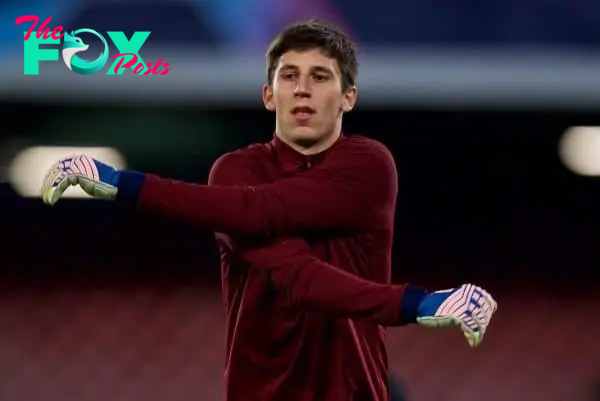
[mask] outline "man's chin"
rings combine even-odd
[[[324,135],[320,133],[313,128],[308,126],[299,126],[293,128],[289,133],[290,139],[291,139],[297,142],[317,142],[321,140]]]

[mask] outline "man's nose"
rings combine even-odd
[[[297,80],[296,85],[294,92],[295,97],[311,97],[310,83],[308,79],[306,78],[301,78]]]

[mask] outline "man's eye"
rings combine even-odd
[[[315,81],[320,82],[326,81],[329,78],[325,75],[315,75],[314,77]]]
[[[287,80],[288,79],[292,79],[296,76],[295,75],[294,73],[284,73],[282,76],[282,78]]]

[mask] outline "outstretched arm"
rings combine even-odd
[[[388,227],[390,203],[395,201],[397,190],[397,174],[392,156],[384,146],[372,140],[348,138],[342,141],[333,149],[322,164],[292,177],[267,184],[231,186],[213,185],[200,185],[165,179],[154,175],[125,171],[120,173],[117,199],[135,201],[139,209],[200,224],[211,230],[232,233],[277,235],[288,234],[309,229],[359,229]]]

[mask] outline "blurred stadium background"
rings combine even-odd
[[[434,332],[413,327],[389,330],[390,369],[409,401],[600,401],[600,299],[598,242],[600,235],[600,122],[600,9],[596,1],[389,1],[325,0],[113,1],[38,0],[26,2],[5,0],[0,6],[0,114],[4,125],[0,135],[0,218],[3,238],[0,287],[0,401],[132,401],[221,400],[224,333],[216,255],[212,235],[182,223],[116,213],[107,203],[78,199],[80,192],[50,211],[36,198],[40,175],[65,147],[90,147],[118,164],[181,179],[205,182],[210,164],[223,152],[271,137],[274,117],[261,109],[260,87],[264,80],[263,50],[274,33],[298,18],[319,16],[344,26],[361,47],[360,107],[347,118],[345,132],[366,134],[385,142],[396,156],[400,179],[394,281],[410,281],[434,288],[451,286],[466,280],[486,285],[499,301],[499,310],[481,349],[471,350],[456,331]],[[13,22],[26,13],[53,18],[49,28],[108,30],[153,32],[139,53],[146,62],[162,59],[174,68],[167,76],[104,75],[78,76],[59,62],[41,62],[39,76],[23,75],[23,29]]]

